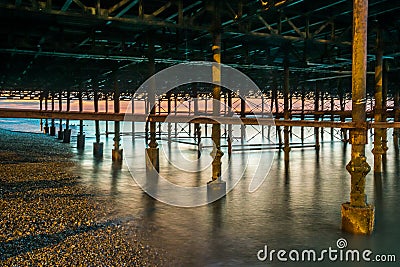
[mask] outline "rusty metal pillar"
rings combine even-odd
[[[145,143],[148,144],[149,140],[149,123],[148,119],[145,123]],[[149,107],[148,102],[149,104],[148,97],[148,92],[146,96],[144,99],[145,114],[149,114],[150,110],[149,112]]]
[[[132,93],[131,102],[131,114],[134,115],[135,113],[135,93]],[[131,127],[132,141],[136,140],[135,139],[135,121],[132,121],[131,123]]]
[[[278,90],[278,86],[276,78],[276,74],[274,71],[273,76],[273,93],[275,105],[275,117],[276,119],[280,119],[279,113],[279,109]],[[278,138],[279,148],[281,149],[283,144],[282,139],[281,129],[279,125],[278,127],[277,125],[276,130]]]
[[[374,118],[375,122],[382,122],[382,111],[383,111],[382,107],[383,101],[382,88],[383,76],[382,78],[383,68],[383,50],[382,43],[383,45],[382,34],[382,30],[378,28],[376,38],[376,53],[375,76],[375,95]],[[382,137],[383,129],[379,128],[374,128],[374,148],[371,150],[374,155],[374,173],[382,173],[382,154],[384,153],[382,141]]]
[[[162,103],[162,97],[161,95],[158,99],[158,115],[161,115]],[[161,140],[162,131],[161,126],[161,122],[159,122],[158,125],[158,135]],[[190,127],[189,128],[190,130]]]
[[[365,186],[366,174],[371,170],[366,160],[365,153],[365,145],[367,141],[366,116],[366,70],[367,64],[366,60],[367,56],[367,29],[368,7],[368,0],[353,0],[353,32],[352,55],[352,121],[360,125],[356,128],[351,130],[351,141],[352,147],[351,156],[351,160],[346,167],[351,176],[351,185],[350,202],[344,203],[341,208],[342,224],[342,229],[348,232],[360,234],[368,234],[372,233],[374,224],[374,207],[366,202]]]
[[[339,99],[340,111],[343,112],[345,111],[345,107],[344,92],[343,88],[342,81],[340,78],[338,81],[338,89]],[[347,130],[342,128],[341,130],[342,140],[344,143],[348,143]],[[345,115],[341,113],[340,118],[341,122],[345,122]]]
[[[195,137],[197,145],[197,155],[199,159],[201,156],[201,127],[199,123],[195,123],[194,125],[195,133]],[[198,100],[199,102],[199,97],[197,87],[195,84],[193,88],[193,93],[195,97],[194,102],[194,114],[197,118],[199,115],[199,105]]]
[[[43,93],[41,93],[39,97],[39,110],[42,111],[43,109]],[[43,121],[44,120],[40,119],[40,130],[42,133],[43,129]]]
[[[170,90],[166,95],[167,99],[167,111],[169,117],[171,113],[171,100],[172,94]],[[171,136],[172,126],[171,122],[167,122],[167,133],[168,145],[172,144],[171,143]]]
[[[69,119],[67,119],[66,122],[66,127],[64,131],[63,138],[63,142],[66,143],[70,143],[71,137],[71,129],[69,127]],[[66,112],[68,112],[70,111],[70,107],[71,97],[70,90],[68,90],[67,93],[67,103]]]
[[[246,114],[245,112],[246,106],[245,96],[246,95],[242,94],[240,96],[241,105],[240,112],[240,116],[241,118],[245,118]],[[246,126],[243,124],[241,124],[241,143],[243,144],[245,140],[246,130]]]
[[[208,112],[208,95],[206,94],[204,98],[205,102],[205,113],[207,116]],[[209,136],[208,135],[208,125],[206,124],[204,125],[205,129],[205,137]]]
[[[56,134],[55,121],[54,117],[53,119],[51,119],[50,136],[55,136]],[[51,97],[51,110],[54,111],[55,107],[55,101],[54,96],[55,98],[55,94],[56,93],[52,92]]]
[[[304,120],[305,118],[304,112],[305,108],[305,88],[306,87],[302,86],[301,97],[301,120]],[[304,128],[305,127],[301,126],[301,142],[303,145],[304,141]]]
[[[46,117],[45,121],[44,132],[45,134],[49,134],[49,127],[48,120]],[[45,111],[49,110],[48,109],[48,91],[46,91],[45,94]]]
[[[288,120],[290,119],[289,100],[289,93],[290,95],[289,88],[289,62],[287,58],[285,58],[284,61],[284,82],[283,87],[284,107],[284,120]],[[285,168],[286,170],[289,166],[289,156],[290,152],[289,135],[289,128],[288,126],[284,126],[284,156]]]
[[[265,104],[264,101],[265,101],[264,97],[264,93],[262,91],[261,98],[261,117],[264,117],[264,113],[265,107],[264,108]],[[264,125],[261,125],[261,132],[262,138],[263,140],[265,136],[264,135],[264,129],[265,129]]]
[[[388,76],[389,66],[386,59],[383,62],[382,76],[383,80],[382,87],[382,121],[385,122],[387,121],[387,103],[388,83]],[[386,162],[386,153],[388,149],[387,142],[388,144],[387,135],[387,128],[383,128],[385,129],[382,129],[382,145],[383,153],[382,158],[383,162]]]
[[[117,162],[122,162],[123,156],[123,149],[120,149],[120,139],[121,141],[120,134],[120,122],[118,121],[114,121],[114,139],[113,137],[114,144],[114,148],[112,151],[112,161]],[[114,113],[120,113],[120,91],[119,89],[118,82],[115,78],[114,85],[114,91],[113,95],[114,103]]]
[[[102,157],[103,155],[103,144],[104,143],[100,142],[100,127],[99,120],[95,120],[95,135],[96,141],[97,142],[93,143],[93,153],[95,157]],[[93,81],[93,85],[94,103],[94,107],[95,113],[98,113],[99,111],[99,98],[98,94],[97,81]]]
[[[319,100],[320,94],[320,86],[318,82],[316,82],[315,87],[315,94],[314,111],[317,112],[319,111],[320,98]],[[320,147],[319,128],[317,127],[314,128],[315,142],[315,147],[317,151],[318,151]],[[317,121],[319,120],[319,115],[315,114],[314,116],[314,120]]]
[[[62,119],[61,120],[60,118],[59,123],[58,140],[62,140],[63,138],[63,134]],[[62,92],[60,92],[59,95],[59,112],[63,111],[62,110]]]
[[[330,96],[330,109],[332,113],[331,114],[331,121],[334,122],[334,113],[333,113],[335,109],[335,105],[333,93],[331,93]],[[330,130],[331,137],[331,141],[334,141],[334,129],[332,126]],[[334,90],[333,89],[331,85],[331,82],[330,84],[330,90]]]
[[[191,114],[191,96],[189,96],[188,103],[188,116],[192,115]],[[188,135],[190,138],[192,134],[191,133],[191,124],[192,123],[188,122]]]
[[[400,92],[399,85],[397,85],[395,89],[394,96],[394,120],[395,122],[399,122],[400,120]],[[394,145],[396,152],[399,153],[399,146],[400,130],[399,128],[395,128],[393,133],[393,137]]]
[[[289,117],[290,121],[292,119],[292,115],[291,115],[293,108],[293,91],[296,91],[297,89],[297,87],[293,88],[292,92],[289,92]],[[293,136],[293,126],[290,126],[289,128],[290,140],[292,140]]]
[[[104,93],[105,101],[105,112],[108,113],[109,111],[108,96],[109,98],[108,93]],[[109,124],[108,121],[105,121],[105,136],[108,137],[109,133],[109,126],[108,128]]]
[[[77,138],[77,148],[79,149],[83,149],[85,146],[85,138],[84,131],[83,120],[80,120],[79,131]],[[83,101],[82,90],[84,89],[80,89],[78,97],[79,97],[79,112],[83,112]]]
[[[221,24],[220,13],[221,5],[219,1],[213,1],[214,13],[214,23],[212,31],[212,36],[213,44],[212,42],[213,62],[212,69],[213,91],[213,116],[218,116],[220,115],[221,81]],[[215,200],[226,194],[226,182],[221,180],[221,158],[224,154],[221,150],[220,137],[221,139],[221,125],[218,123],[212,125],[212,140],[214,143],[213,151],[210,153],[213,158],[212,167],[212,180],[207,184],[208,196]]]
[[[177,105],[178,107],[177,100],[178,102],[177,97],[178,97],[176,93],[174,93],[174,113],[176,117],[177,115]],[[174,125],[174,133],[175,138],[177,138],[178,132],[178,123],[175,122]]]
[[[150,130],[150,140],[146,149],[146,165],[149,170],[154,170],[159,171],[159,151],[158,144],[156,141],[156,122],[151,121],[149,122]],[[148,65],[150,78],[155,74],[155,61],[154,54],[155,50],[154,47],[154,43],[151,37],[149,35],[148,40],[148,57],[149,61]],[[156,112],[156,94],[155,81],[153,78],[150,82],[150,86],[148,96],[148,101],[150,109],[150,114],[155,116]]]
[[[232,133],[232,124],[228,124],[227,142],[228,148],[228,157],[230,157],[232,153],[232,138],[233,140]],[[233,115],[232,98],[232,94],[234,93],[230,90],[228,90],[228,97],[227,102],[229,112],[228,117],[232,117]]]
[[[321,109],[322,113],[320,117],[319,118],[322,122],[324,119],[324,103],[325,105],[324,100],[324,96],[323,85],[321,85],[321,90],[322,88],[321,92],[320,97],[321,95]],[[323,141],[324,139],[324,129],[322,126],[320,129],[320,140]]]

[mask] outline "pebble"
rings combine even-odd
[[[0,129],[0,266],[167,266],[174,265],[163,250],[146,244],[140,237],[144,236],[137,224],[132,223],[132,219],[124,221],[114,216],[110,211],[113,204],[111,199],[98,196],[79,182],[79,177],[74,175],[70,171],[74,164],[71,160],[72,154],[67,145],[59,143],[52,138],[39,134],[14,133]]]

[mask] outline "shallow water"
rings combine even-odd
[[[130,162],[125,162],[120,166],[111,163],[112,135],[107,138],[102,136],[104,144],[104,157],[99,160],[92,157],[92,144],[94,140],[93,125],[87,122],[85,151],[76,150],[76,133],[74,129],[71,144],[76,155],[74,159],[78,162],[75,172],[82,177],[82,182],[90,186],[95,190],[117,200],[118,206],[114,207],[115,211],[121,218],[136,219],[141,221],[144,227],[151,230],[148,238],[151,243],[166,250],[185,266],[251,266],[255,265],[286,266],[309,266],[310,262],[279,262],[276,258],[262,262],[257,259],[257,252],[267,245],[269,249],[301,250],[314,248],[317,252],[330,247],[337,249],[336,242],[339,238],[346,238],[349,249],[370,249],[374,254],[394,254],[400,262],[400,247],[397,243],[400,236],[400,217],[397,206],[400,201],[399,174],[400,161],[393,148],[391,131],[388,132],[389,146],[384,174],[379,178],[370,173],[367,176],[367,192],[369,202],[375,205],[376,213],[375,232],[370,236],[354,236],[341,231],[340,205],[349,200],[350,176],[344,168],[350,158],[351,146],[339,142],[336,131],[331,142],[330,128],[326,130],[319,154],[313,148],[293,149],[290,153],[290,163],[289,170],[285,171],[282,153],[276,152],[267,178],[256,192],[248,193],[248,186],[256,166],[254,159],[260,151],[235,151],[229,164],[226,149],[223,164],[226,168],[225,179],[229,180],[229,176],[239,173],[242,177],[237,186],[222,199],[209,205],[192,208],[182,208],[165,204],[150,197],[136,184],[127,166]],[[133,173],[140,175],[145,173],[144,156],[145,143],[142,132],[143,125],[136,124],[137,137],[133,140],[130,135],[123,138],[125,153],[128,160],[135,160]],[[160,165],[161,173],[174,182],[195,186],[209,181],[211,174],[209,167],[204,169],[201,173],[185,173],[170,164],[166,160],[162,160]],[[165,149],[166,157],[173,162],[180,162],[182,155],[189,158],[196,158],[197,152],[194,146],[177,143],[172,143],[169,150],[166,142],[159,141],[161,150]],[[322,265],[343,266],[365,266],[366,262],[331,262],[326,259]],[[306,129],[306,143],[314,143],[313,129]],[[372,167],[372,141],[366,146],[368,162]],[[200,164],[205,166],[209,163],[207,150]],[[249,140],[256,131],[249,128],[245,140]],[[294,129],[293,142],[298,142],[299,129]],[[264,141],[261,137],[257,136],[250,142],[259,143]],[[395,266],[395,263],[375,263],[376,265]],[[26,123],[39,127],[38,121],[34,120]],[[7,123],[2,120],[0,127],[7,128]],[[243,166],[248,166],[242,175]],[[321,266],[320,262],[313,266]]]

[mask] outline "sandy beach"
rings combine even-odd
[[[0,129],[0,266],[163,266],[172,264],[165,252],[146,243],[145,238],[146,232],[140,228],[140,222],[131,217],[128,221],[112,213],[112,200],[105,196],[92,191],[80,182],[80,178],[72,173],[73,161],[69,145],[60,143],[53,138],[40,134],[16,133]]]

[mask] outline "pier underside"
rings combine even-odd
[[[83,120],[96,121],[96,138],[93,155],[102,157],[103,151],[99,121],[114,121],[114,130],[105,129],[106,135],[112,131],[114,138],[113,161],[122,163],[123,151],[120,147],[121,121],[146,122],[147,166],[158,171],[160,167],[156,132],[158,123],[190,122],[195,125],[193,133],[201,143],[201,128],[208,124],[213,125],[211,137],[215,145],[210,184],[221,181],[221,124],[233,125],[238,123],[232,116],[239,116],[241,125],[260,125],[277,127],[277,148],[285,152],[285,164],[290,165],[291,137],[292,127],[302,127],[314,127],[315,148],[318,152],[324,128],[340,129],[340,140],[352,145],[351,159],[346,168],[351,177],[350,202],[342,204],[342,229],[353,233],[370,234],[374,224],[374,207],[368,203],[365,191],[366,175],[372,169],[377,176],[382,172],[382,161],[386,155],[388,138],[393,138],[397,153],[399,149],[400,125],[400,31],[399,2],[386,0],[333,0],[323,1],[301,0],[263,1],[258,0],[210,1],[157,0],[146,1],[138,0],[105,1],[97,0],[30,0],[2,0],[0,4],[0,101],[4,101],[0,109],[0,118],[37,118],[45,120],[44,133],[56,136],[55,121],[61,121],[57,139],[70,143],[69,120],[81,120],[77,146],[84,150],[85,140]],[[211,76],[213,84],[195,82],[175,87],[163,94],[157,94],[157,84],[152,82],[144,93],[138,89],[147,79],[159,71],[175,65],[196,61],[214,61]],[[221,63],[236,69],[248,76],[259,88],[258,92],[243,88],[233,91],[220,85],[224,72],[217,66]],[[368,130],[374,132],[374,166],[370,167],[366,161],[365,150]],[[38,110],[26,110],[7,107],[7,100],[37,101]],[[188,103],[187,111],[177,110],[177,103]],[[216,101],[223,103],[228,107],[221,111]],[[128,111],[120,107],[127,102],[131,103]],[[71,109],[71,101],[79,102],[76,109]],[[385,133],[393,127],[393,137]],[[63,119],[67,124],[63,130]],[[227,140],[231,140],[230,129]]]

